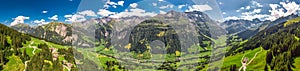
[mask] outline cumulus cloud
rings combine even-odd
[[[225,20],[237,20],[241,18],[234,16],[228,16],[230,17],[226,17]]]
[[[184,7],[185,6],[187,5],[178,5],[179,10],[180,9]]]
[[[246,6],[245,10],[246,8],[248,11],[251,7],[250,6]]]
[[[47,18],[53,21],[57,21],[58,19],[58,15],[54,15],[54,16]]]
[[[223,2],[219,2],[219,5],[225,4]]]
[[[104,9],[99,9],[98,13],[96,13],[103,17],[104,16],[105,17],[116,13],[114,12],[112,12],[108,10]]]
[[[157,3],[152,3],[153,6],[157,6]]]
[[[124,2],[125,1],[118,1],[118,5],[119,5],[123,6]]]
[[[123,12],[109,16],[109,17],[114,18],[128,17],[135,16],[141,16],[139,17],[148,16],[154,16],[158,14],[151,12],[146,12],[145,10],[137,8],[134,9],[130,9],[124,12]]]
[[[197,11],[201,11],[202,12],[214,9],[208,5],[191,5],[193,6],[189,6],[188,9],[187,11],[186,9],[186,12]]]
[[[24,23],[24,20],[27,20],[31,17],[21,16],[17,16],[15,19],[14,17],[14,21],[9,25],[11,26],[18,25],[16,24]]]
[[[106,9],[110,7],[117,8],[117,6],[123,6],[125,2],[123,1],[118,1],[117,3],[115,2],[108,1],[104,6],[105,10]]]
[[[78,12],[78,14],[86,16],[90,16],[94,17],[97,16],[95,12],[91,10],[84,10],[86,11]]]
[[[42,11],[41,13],[45,14],[49,12],[47,11]]]
[[[165,1],[163,0],[157,0],[160,2]]]
[[[166,14],[167,12],[160,10],[160,14]]]
[[[264,14],[260,14],[262,10],[263,9],[254,9],[253,11],[247,12],[242,13],[241,19],[250,20],[257,19],[255,18],[262,19],[269,17],[269,15]]]
[[[232,16],[225,18],[225,20],[234,20],[241,19],[248,20],[252,20],[257,18],[260,19],[264,19],[270,16],[265,14],[260,14],[262,11],[262,9],[255,9],[252,11],[250,11],[242,13],[242,15],[240,17]]]
[[[259,3],[255,1],[251,1],[252,5],[259,7],[263,7],[264,6]]]
[[[67,15],[63,16],[67,19],[64,21],[69,22],[82,22],[86,20],[86,18],[84,16],[76,14],[72,15]]]
[[[113,2],[108,2],[109,5],[119,5],[117,3]]]
[[[299,9],[300,9],[300,5],[299,5],[294,2],[287,2],[289,3],[284,2],[280,2],[280,5],[276,4],[269,4],[269,5],[271,8],[272,9],[268,11],[271,13],[271,14],[269,18],[267,18],[267,20],[271,20],[272,21],[278,19],[276,18],[284,17],[294,14],[296,14]],[[284,8],[279,8],[282,7]]]
[[[222,14],[226,14],[226,12],[222,12]]]
[[[251,15],[245,15],[241,16],[242,19],[247,20],[252,20],[257,18],[258,19],[263,19],[269,17],[269,15],[263,14],[255,14]]]
[[[250,12],[245,12],[241,14],[243,15],[251,15],[260,13],[262,10],[263,9],[254,9],[254,10]]]
[[[251,20],[257,18],[265,20],[269,20],[273,21],[281,17],[285,17],[293,14],[297,14],[297,10],[298,12],[300,9],[300,5],[299,5],[294,2],[281,2],[278,4],[269,4],[269,8],[270,6],[271,10],[269,10],[270,14],[260,14],[262,10],[263,9],[253,9],[255,10],[248,12],[250,11],[242,13],[243,14],[239,17],[227,17],[226,20],[231,19],[235,19],[239,18],[240,19]],[[244,9],[248,9],[249,11],[250,7],[251,6],[246,6],[248,7],[242,7],[235,12],[239,12]],[[252,0],[252,4],[257,6],[258,7],[262,7],[262,5],[257,2],[253,1]]]
[[[236,10],[236,12],[240,12],[244,10],[250,10],[252,8],[263,7],[263,5],[255,1],[251,1],[251,6],[249,6],[241,7],[241,8]]]
[[[160,9],[173,8],[175,6],[170,4],[168,5],[159,7]]]
[[[47,22],[43,19],[39,20],[34,20],[33,23],[40,25],[48,24],[50,22]]]
[[[135,8],[139,5],[137,3],[133,3],[129,5],[131,6],[129,7]]]

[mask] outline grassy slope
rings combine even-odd
[[[295,65],[296,69],[295,67],[294,70],[300,70],[300,57],[298,57],[295,59],[295,63],[292,65]]]
[[[49,42],[43,41],[45,40],[40,40],[36,38],[31,38],[31,41],[27,41],[26,44],[23,44],[23,48],[21,48],[22,53],[25,49],[27,55],[31,56],[30,57],[34,56],[33,52],[32,51],[35,49],[32,47],[38,47],[39,44],[47,44],[47,45],[51,47],[49,48],[56,48],[63,49],[70,48],[68,46],[64,46],[56,44]],[[37,53],[41,51],[41,49],[37,48],[34,52]]]
[[[236,64],[238,69],[241,65],[241,60],[244,54],[246,55],[244,56],[250,58],[248,59],[252,59],[252,58],[255,54],[256,52],[260,51],[261,48],[255,48],[257,49],[245,51],[244,53],[239,53],[233,56],[229,56],[224,59],[224,61],[223,65],[222,70],[227,70],[231,67],[229,66]],[[258,53],[258,54],[254,60],[247,66],[247,70],[263,70],[264,68],[265,63],[266,65],[265,57],[266,59],[266,52],[267,52],[266,50],[262,50],[262,52]]]
[[[33,37],[31,41],[33,41],[35,43],[31,45],[33,46],[37,46],[39,44],[48,44],[46,45],[50,46],[50,48],[68,48],[68,46],[64,46],[53,43],[44,41],[45,40],[41,40],[34,38]]]
[[[4,64],[4,68],[3,71],[23,71],[25,66],[22,62],[22,59],[21,61],[20,57],[13,55],[8,58],[9,60],[9,61],[5,66]]]

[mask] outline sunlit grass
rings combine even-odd
[[[248,60],[252,59],[252,58],[255,54],[256,53],[260,51],[261,50],[261,46],[260,48],[257,48],[253,50],[244,51],[244,53],[242,52],[235,55],[226,57],[224,60],[224,62],[222,68],[223,70],[227,70],[231,67],[229,66],[236,64],[237,68],[241,67],[241,60],[244,54],[246,55],[244,56],[250,59]],[[265,61],[266,55],[267,50],[266,52],[266,50],[262,50],[262,52],[258,53],[255,59],[247,66],[247,70],[263,70],[264,68],[265,63],[266,65],[266,59]]]
[[[295,66],[294,70],[300,70],[300,57],[297,57],[297,59],[296,57],[294,61],[296,62],[292,65],[296,65]]]
[[[284,23],[284,27],[285,27],[292,24],[299,22],[300,22],[300,17],[299,17],[292,19],[287,21],[287,22]]]

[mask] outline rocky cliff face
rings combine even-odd
[[[246,30],[252,28],[256,27],[262,24],[264,22],[259,20],[260,19],[249,20],[245,20],[239,19],[241,20],[229,20],[222,23],[221,25],[226,28],[226,29],[228,33],[229,34],[233,34],[241,32]]]
[[[71,25],[62,23],[60,22],[51,22],[51,23],[44,25],[40,26],[32,27],[28,25],[22,24],[14,26],[10,26],[13,28],[14,28],[14,29],[27,34],[31,35],[35,37],[46,39],[47,41],[51,41],[51,42],[60,44],[65,45],[71,45],[72,41],[72,37],[71,36],[72,32],[71,29]]]
[[[176,51],[187,51],[187,48],[193,45],[202,45],[200,46],[205,47],[210,44],[204,43],[202,41],[211,41],[207,38],[212,38],[216,37],[221,34],[225,34],[225,31],[220,27],[214,21],[209,18],[209,16],[201,12],[185,12],[187,13],[171,11],[170,12],[152,17],[131,17],[115,19],[108,18],[104,18],[98,23],[100,28],[96,29],[96,37],[100,42],[100,44],[104,44],[108,47],[112,46],[117,49],[121,51],[127,51],[144,52],[150,49],[154,51],[158,51],[159,54],[159,50],[166,49],[168,53],[173,53]],[[153,48],[150,44],[156,41],[158,41],[166,45],[159,48]]]
[[[170,11],[170,12],[152,17],[140,17],[136,16],[119,18],[100,18],[90,19],[86,21],[82,22],[74,23],[70,24],[66,24],[58,22],[52,22],[48,24],[32,28],[32,27],[28,26],[28,28],[20,29],[25,27],[23,26],[15,26],[15,29],[19,30],[32,35],[36,37],[43,38],[53,42],[62,44],[67,45],[71,45],[81,47],[93,47],[98,45],[103,44],[107,47],[113,46],[118,49],[122,50],[126,50],[125,46],[131,43],[133,48],[139,44],[132,44],[141,40],[146,39],[145,41],[149,41],[149,43],[155,39],[160,40],[167,39],[163,37],[168,37],[168,39],[172,39],[172,41],[164,42],[175,47],[176,46],[185,47],[189,47],[189,45],[195,44],[200,45],[204,47],[208,45],[203,43],[203,41],[209,41],[208,37],[215,38],[219,35],[225,33],[225,31],[217,25],[214,21],[209,18],[209,16],[204,13],[200,12],[180,12]],[[180,45],[173,45],[179,43],[187,43]]]

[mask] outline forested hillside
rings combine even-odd
[[[297,67],[299,67],[299,65],[294,65],[295,61],[294,60],[298,57],[300,56],[300,52],[299,54],[300,48],[300,43],[299,39],[300,35],[300,17],[292,19],[274,26],[260,32],[251,38],[242,42],[236,43],[237,44],[232,44],[231,47],[226,55],[228,57],[232,57],[240,55],[242,53],[246,53],[252,50],[260,49],[260,47],[263,48],[263,52],[257,53],[260,54],[265,55],[265,58],[261,58],[262,62],[261,63],[265,62],[266,63],[259,67],[265,67],[262,69],[269,70],[281,71],[285,70],[290,71]],[[254,54],[254,52],[250,54]],[[239,65],[239,63],[236,64]]]
[[[24,71],[22,70],[29,71],[54,71],[73,70],[77,70],[75,63],[73,52],[73,49],[66,46],[63,46],[48,42],[41,39],[34,38],[28,35],[20,33],[17,31],[6,26],[0,23],[0,70],[9,71]]]

